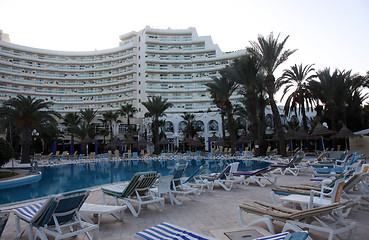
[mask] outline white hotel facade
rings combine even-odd
[[[150,125],[144,118],[146,108],[142,105],[150,96],[160,95],[174,105],[167,112],[166,123],[166,130],[169,137],[181,137],[182,120],[181,115],[186,112],[193,113],[203,128],[202,135],[207,139],[213,131],[221,132],[220,117],[207,89],[205,84],[218,75],[218,71],[228,64],[234,59],[245,54],[245,50],[223,53],[217,45],[213,43],[210,36],[198,36],[195,28],[180,30],[168,29],[164,30],[147,27],[140,31],[128,33],[120,36],[120,42],[119,47],[103,50],[80,52],[57,51],[33,48],[10,43],[8,36],[0,31],[0,103],[21,94],[43,99],[54,102],[53,109],[63,115],[69,112],[78,112],[82,109],[91,108],[98,110],[99,118],[104,111],[117,111],[123,104],[130,103],[139,110],[131,122],[140,126],[142,130]],[[124,131],[124,124],[114,126],[114,134],[118,135]]]

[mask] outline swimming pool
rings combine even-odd
[[[27,185],[6,189],[0,190],[0,204],[10,203],[37,198],[60,193],[112,183],[124,181],[129,181],[136,172],[145,171],[154,171],[159,172],[163,176],[172,174],[175,165],[178,161],[171,160],[163,161],[153,160],[149,162],[141,161],[113,161],[90,163],[84,163],[45,167],[41,167],[42,177],[40,181]],[[219,172],[224,165],[228,162],[224,161],[203,160],[188,160],[188,166],[184,176],[189,176],[200,166],[206,164],[210,168],[204,173]],[[259,161],[248,160],[246,161],[240,161],[239,170],[246,171],[266,167],[270,163]]]

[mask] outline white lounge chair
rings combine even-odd
[[[200,193],[199,189],[190,187],[190,186],[183,184],[182,183],[182,178],[186,169],[188,164],[187,163],[183,164],[178,163],[175,167],[173,174],[171,189],[171,193],[175,196],[173,196],[173,201],[178,205],[182,205],[184,201],[185,197],[189,197],[192,200],[196,200]]]
[[[201,234],[186,229],[169,223],[164,222],[157,225],[141,231],[135,234],[135,238],[143,240],[190,240],[188,239],[195,240],[219,240],[219,239]],[[308,238],[308,234],[299,230],[302,232],[290,233],[286,232],[270,236],[257,238],[257,240],[288,240],[293,235],[295,235],[296,239],[303,240]]]
[[[113,197],[117,206],[119,205],[118,199],[120,198],[123,200],[123,204],[127,205],[134,217],[138,217],[142,206],[149,204],[153,204],[160,212],[163,210],[164,204],[164,198],[155,196],[152,192],[149,191],[152,186],[155,182],[159,176],[159,174],[155,172],[137,172],[132,178],[128,185],[124,186],[120,186],[114,185],[103,187],[101,189],[103,193],[103,203],[107,205],[106,199],[106,195]],[[138,204],[138,209],[136,210],[132,203]]]
[[[217,174],[205,175],[204,174],[199,176],[199,181],[202,182],[207,182],[205,181],[212,182],[215,186],[215,184],[219,184],[221,187],[227,191],[230,191],[235,183],[241,185],[242,183],[242,179],[240,178],[236,178],[231,174],[229,174],[231,166],[229,163],[221,172]],[[226,185],[228,184],[229,186]]]
[[[327,233],[329,234],[328,240],[332,240],[333,236],[347,232],[351,235],[356,226],[356,222],[346,222],[336,218],[332,213],[336,211],[343,211],[352,207],[353,201],[339,202],[321,207],[303,210],[298,210],[260,201],[256,201],[252,203],[247,203],[239,205],[238,212],[239,219],[241,226],[248,227],[260,223],[265,223],[267,226],[270,233],[275,233],[273,221],[280,221],[285,223],[282,232],[290,230],[296,231],[296,228],[310,229]],[[243,213],[247,213],[259,215],[261,217],[248,223],[244,221]]]
[[[96,239],[97,235],[96,229],[98,229],[98,225],[93,224],[90,219],[80,214],[79,210],[89,194],[89,191],[76,191],[49,197],[44,203],[34,204],[14,209],[16,230],[19,238],[26,229],[27,230],[29,239],[33,239],[33,234],[32,227],[37,228],[35,239],[47,240],[46,234],[54,237],[57,239],[63,239],[72,237],[83,233],[87,235],[88,239]],[[20,231],[20,219],[28,224],[25,230]],[[93,238],[88,232],[93,231]]]

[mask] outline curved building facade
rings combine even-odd
[[[216,125],[220,127],[220,117],[216,114],[203,114],[208,111],[216,112],[217,108],[210,98],[210,94],[207,90],[205,84],[218,75],[218,71],[234,59],[245,54],[245,50],[227,53],[223,53],[217,45],[213,43],[210,36],[198,36],[195,27],[181,30],[164,29],[155,29],[147,27],[140,31],[128,33],[120,36],[121,41],[118,47],[110,49],[84,52],[73,52],[39,49],[13,44],[0,39],[0,103],[21,94],[31,96],[54,102],[53,109],[63,115],[69,112],[77,112],[81,109],[93,108],[100,113],[107,111],[115,111],[119,109],[121,104],[130,103],[139,110],[134,121],[138,124],[144,124],[142,120],[146,109],[142,104],[151,96],[158,95],[168,99],[174,106],[167,111],[168,130],[174,134],[181,131],[180,123],[182,119],[180,115],[186,112],[194,113],[203,124],[205,137],[210,136],[209,131]],[[115,131],[119,132],[119,126],[115,126]]]

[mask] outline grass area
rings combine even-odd
[[[14,173],[10,171],[0,171],[0,179],[6,179],[4,178],[12,177],[18,175],[18,173],[14,172]]]

